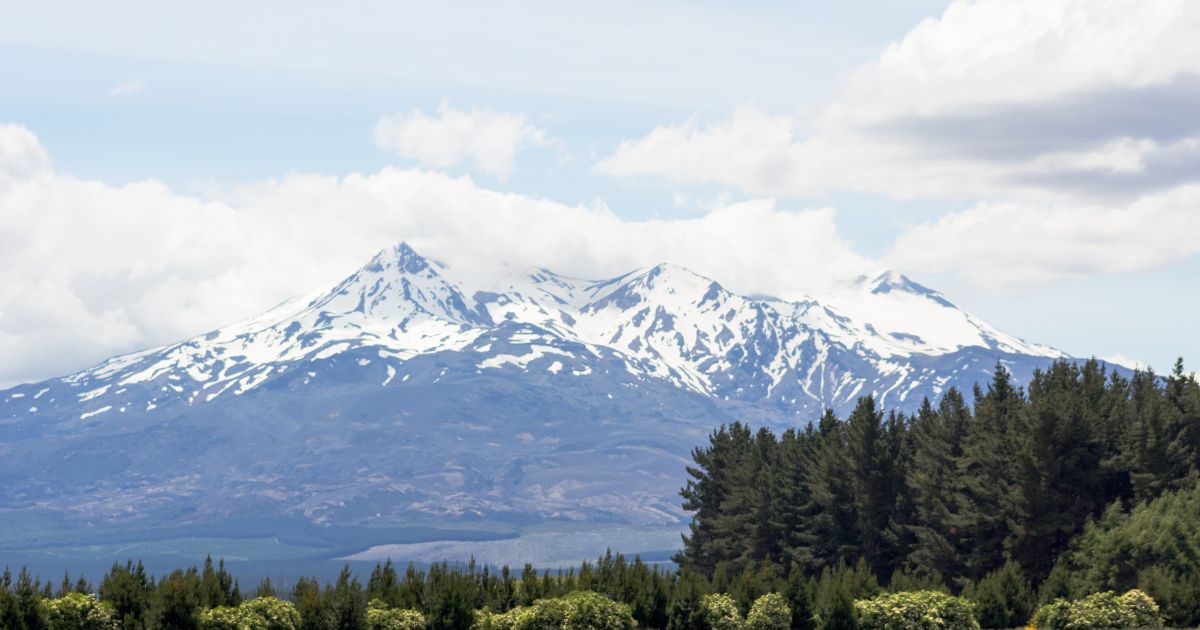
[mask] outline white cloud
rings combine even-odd
[[[0,384],[66,373],[113,354],[181,339],[250,316],[287,297],[336,281],[365,262],[375,251],[403,239],[422,252],[449,263],[457,273],[477,282],[527,266],[545,266],[574,276],[608,276],[667,260],[706,274],[739,291],[792,295],[870,270],[875,265],[852,251],[838,236],[833,210],[784,211],[769,201],[742,202],[689,220],[625,221],[602,205],[574,206],[481,188],[470,179],[425,171],[388,168],[374,174],[341,177],[295,174],[198,198],[178,193],[153,180],[116,187],[47,170],[45,153],[24,127],[0,127],[0,147],[18,146],[15,164],[41,164],[37,171],[21,165],[9,185],[0,189]]]
[[[1200,106],[1200,3],[1175,0],[1147,3],[1136,0],[958,0],[939,19],[927,19],[846,80],[840,92],[813,116],[774,114],[747,105],[726,119],[702,126],[693,121],[656,128],[643,137],[625,142],[595,167],[599,173],[617,176],[651,176],[684,183],[714,182],[754,194],[813,196],[837,190],[865,191],[900,198],[977,198],[987,196],[1070,199],[1127,198],[1180,183],[1200,181],[1200,122],[1186,113]]]
[[[1097,273],[1120,273],[1150,270],[1200,253],[1200,184],[1146,196],[1127,206],[1109,207],[1094,205],[1038,205],[1019,202],[984,202],[909,229],[896,240],[888,257],[889,264],[911,273],[948,273],[982,286],[1042,283]]]
[[[143,82],[139,81],[127,81],[115,85],[108,90],[107,94],[110,96],[123,96],[138,93],[144,90],[145,86]]]
[[[1117,365],[1131,369],[1147,369],[1149,366],[1143,361],[1125,356],[1121,354],[1114,354],[1100,358],[1107,364]]]
[[[544,146],[549,143],[545,131],[531,124],[524,114],[499,112],[487,109],[458,110],[452,107],[444,100],[439,106],[435,115],[427,115],[419,109],[380,118],[375,128],[374,137],[377,146],[391,151],[402,158],[416,161],[427,166],[445,168],[471,161],[478,170],[504,181],[513,170],[515,157],[519,150],[532,146]]]
[[[49,157],[32,132],[22,125],[10,124],[0,124],[0,190],[17,181],[29,179],[47,171],[50,165]]]
[[[840,92],[815,115],[776,114],[754,106],[741,107],[724,120],[664,125],[625,143],[595,165],[595,172],[611,176],[659,178],[673,184],[713,184],[755,195],[815,197],[839,191],[866,192],[890,197],[958,202],[970,208],[908,232],[896,242],[890,258],[904,271],[948,270],[979,283],[1032,283],[1079,275],[1145,270],[1196,254],[1200,211],[1200,119],[1192,115],[1200,106],[1200,3],[1172,0],[1148,3],[1135,0],[958,0],[939,19],[927,19],[847,80]]]
[[[673,183],[698,184],[713,182],[762,194],[787,194],[793,186],[797,167],[796,127],[789,117],[771,115],[756,107],[748,106],[737,109],[729,119],[703,124],[697,117],[678,125],[659,126],[641,139],[622,142],[616,151],[598,162],[593,170],[602,175],[633,177],[658,177]]]

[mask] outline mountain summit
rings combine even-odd
[[[75,532],[81,523],[137,530],[247,519],[365,528],[417,523],[580,521],[676,525],[686,520],[676,497],[689,451],[719,424],[737,419],[780,427],[805,425],[827,407],[845,413],[860,395],[874,394],[886,408],[908,410],[954,386],[968,393],[1000,360],[1020,379],[1064,354],[998,331],[931,290],[890,271],[826,294],[793,302],[741,296],[686,268],[666,264],[599,281],[573,279],[540,268],[513,275],[485,291],[467,292],[448,270],[402,243],[382,251],[337,285],[286,302],[255,318],[172,345],[113,358],[77,374],[0,391],[0,511],[10,520],[22,514]]]

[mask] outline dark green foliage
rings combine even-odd
[[[839,589],[832,594],[828,603],[821,613],[819,630],[858,630],[859,626],[855,609],[851,598],[845,591]]]
[[[1005,628],[1022,627],[1031,619],[1034,608],[1034,597],[1032,589],[1017,563],[1009,561],[999,569],[987,575],[976,584],[968,586],[961,595],[975,604],[975,617],[983,628]]]
[[[1152,565],[1140,573],[1138,579],[1139,588],[1154,598],[1164,613],[1168,624],[1177,627],[1191,627],[1200,625],[1200,573],[1180,573],[1161,565]]]
[[[825,568],[817,585],[815,599],[817,614],[820,621],[819,628],[857,628],[857,619],[853,604],[854,600],[871,598],[881,593],[876,579],[864,560],[860,560],[855,566],[851,567],[843,563],[835,567]]]
[[[379,600],[385,603],[388,608],[406,608],[402,605],[401,580],[389,558],[383,565],[376,565],[368,580],[366,590],[366,597],[368,601]]]
[[[1159,601],[1170,624],[1190,626],[1200,625],[1200,609],[1193,602],[1200,601],[1200,555],[1200,485],[1186,490],[1167,492],[1151,502],[1138,505],[1127,513],[1116,502],[1096,521],[1088,525],[1062,560],[1065,572],[1069,574],[1068,591],[1073,597],[1108,590],[1119,591],[1140,588]]]
[[[145,571],[141,561],[135,565],[130,561],[123,566],[115,564],[100,584],[98,593],[101,600],[107,602],[112,606],[123,630],[139,630],[153,627],[152,607],[154,598],[154,584]]]
[[[214,608],[220,606],[237,607],[241,602],[241,597],[236,591],[234,578],[225,568],[222,558],[215,569],[210,555],[205,561],[201,575],[200,592],[201,605],[206,608]]]
[[[814,593],[817,587],[812,580],[806,577],[798,567],[793,567],[784,589],[783,594],[789,605],[791,612],[791,630],[816,630],[816,614],[814,600]]]
[[[200,602],[201,580],[197,571],[194,567],[187,570],[177,569],[160,580],[157,585],[154,612],[159,628],[166,630],[193,630],[199,627],[198,617],[201,606]]]
[[[700,601],[707,592],[705,580],[692,571],[682,571],[670,603],[666,628],[670,630],[704,630],[704,612]]]
[[[0,576],[0,628],[18,630],[41,630],[49,626],[40,602],[49,596],[50,583],[44,584],[23,568],[14,581],[10,568],[6,567]]]
[[[307,578],[301,577],[293,587],[292,600],[301,616],[301,630],[325,630],[333,627],[333,621],[332,612],[326,608],[325,601],[323,601],[320,583],[316,578]]]
[[[893,573],[888,583],[888,591],[894,593],[900,592],[929,591],[948,593],[948,589],[940,575],[921,570],[914,570],[906,567],[897,570]]]
[[[342,570],[333,586],[326,588],[322,598],[325,608],[329,611],[329,615],[334,630],[357,630],[365,625],[366,602],[361,584],[347,564]]]
[[[814,427],[775,434],[736,423],[715,430],[706,446],[696,449],[682,497],[693,518],[678,564],[709,577],[712,589],[731,593],[745,612],[749,594],[765,592],[748,577],[764,562],[818,576],[827,568],[864,562],[873,575],[893,576],[898,588],[978,589],[992,602],[1022,581],[1039,588],[1039,599],[1072,589],[1054,563],[1092,519],[1107,524],[1106,505],[1119,512],[1168,492],[1190,489],[1200,477],[1200,384],[1178,364],[1166,379],[1144,371],[1125,379],[1094,360],[1082,363],[1061,361],[1035,373],[1025,390],[998,363],[990,384],[974,389],[972,408],[960,392],[950,389],[936,405],[926,401],[912,417],[881,411],[870,397],[862,398],[845,421],[826,411]],[[1107,577],[1105,588],[1132,588],[1146,568],[1163,565],[1165,553],[1132,556]],[[1166,599],[1180,600],[1189,592],[1185,577],[1194,568],[1169,567],[1151,575]],[[1200,528],[1200,511],[1157,526]],[[1163,543],[1170,553],[1190,558],[1186,543]],[[997,616],[1020,615],[1027,603],[1010,612],[1007,599]],[[1017,580],[1003,565],[1010,560],[1022,567]]]
[[[455,630],[461,628],[469,628],[474,618],[475,604],[473,593],[473,575],[452,569],[446,563],[431,567],[426,585],[425,610],[427,629],[432,630]]]

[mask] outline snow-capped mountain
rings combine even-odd
[[[873,392],[886,407],[910,410],[953,385],[965,390],[988,377],[999,359],[1021,379],[1063,353],[1003,333],[957,308],[947,298],[892,271],[864,278],[827,294],[794,301],[742,296],[682,267],[665,264],[602,281],[579,281],[540,268],[512,275],[486,290],[468,290],[444,267],[402,244],[378,253],[368,264],[335,286],[284,303],[260,316],[177,344],[118,357],[73,375],[0,391],[0,513],[47,513],[64,522],[166,524],[266,515],[332,525],[376,525],[430,521],[559,519],[673,524],[684,519],[676,497],[689,451],[717,425],[737,418],[784,427],[806,423],[828,406],[845,413],[858,397]]]

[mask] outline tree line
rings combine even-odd
[[[681,568],[707,576],[734,574],[763,563],[814,577],[829,567],[863,562],[875,576],[915,575],[959,592],[1005,570],[1034,586],[1071,594],[1070,562],[1086,564],[1097,549],[1068,551],[1099,536],[1079,539],[1086,529],[1110,525],[1124,514],[1195,487],[1200,465],[1200,386],[1179,360],[1167,377],[1139,370],[1127,378],[1093,360],[1080,364],[1063,360],[1035,373],[1027,387],[1018,386],[999,363],[989,384],[975,387],[971,405],[960,391],[951,388],[935,403],[925,399],[913,415],[879,409],[872,397],[863,397],[844,421],[828,411],[813,426],[776,433],[735,423],[712,432],[708,445],[695,449],[682,498],[694,517],[676,560]],[[1157,576],[1159,590],[1186,591],[1200,601],[1200,589],[1188,591],[1199,580],[1176,568],[1173,574]],[[1140,566],[1127,567],[1115,586],[1130,587],[1157,561],[1147,556]],[[1174,511],[1173,526],[1200,530],[1200,512]]]

